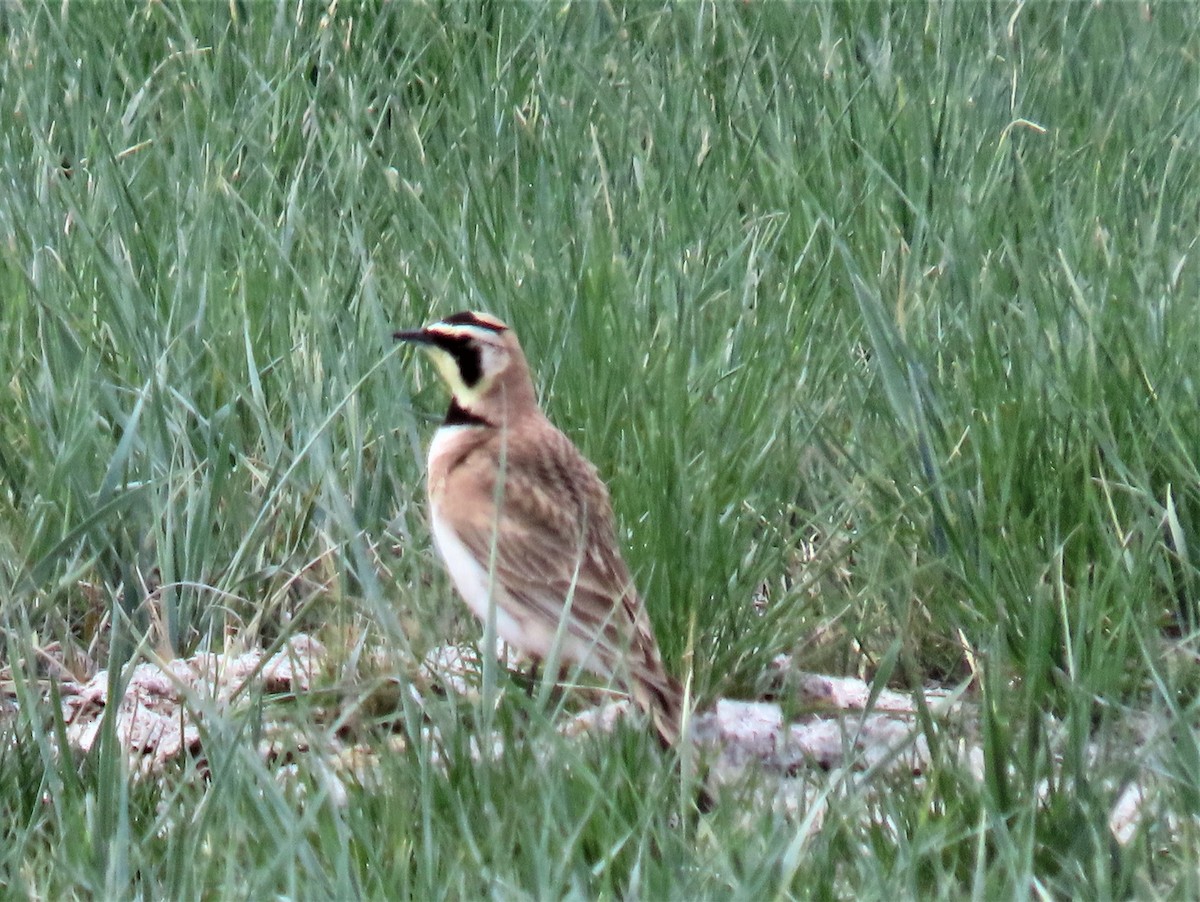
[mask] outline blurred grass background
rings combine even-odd
[[[339,690],[352,695],[368,654],[381,649],[401,675],[431,646],[479,634],[431,554],[422,498],[424,449],[446,402],[431,373],[391,346],[390,333],[466,307],[491,310],[518,329],[550,414],[609,479],[626,547],[672,669],[693,671],[700,699],[761,696],[773,657],[792,652],[803,667],[909,685],[972,680],[988,773],[976,784],[926,724],[936,765],[924,780],[849,780],[824,787],[839,800],[815,835],[770,807],[721,806],[696,836],[672,828],[669,766],[634,733],[542,761],[518,741],[500,764],[433,767],[417,723],[378,781],[337,804],[318,779],[298,798],[262,764],[244,723],[211,728],[212,781],[131,782],[111,746],[81,764],[53,755],[54,720],[26,700],[0,736],[0,886],[17,896],[633,896],[1196,896],[1200,832],[1200,746],[1197,742],[1197,362],[1200,358],[1200,7],[1163,3],[297,4],[17,3],[0,6],[0,649],[14,685],[33,685],[44,648],[102,666],[313,631],[345,662]],[[1115,847],[1106,819],[1131,781],[1148,787],[1134,840]],[[472,719],[449,709],[441,726],[451,747],[469,748]],[[1133,742],[1129,723],[1149,719],[1153,742]]]

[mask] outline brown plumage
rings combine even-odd
[[[616,544],[614,521],[608,493],[596,470],[567,437],[550,423],[539,408],[530,372],[515,334],[499,320],[485,314],[461,312],[422,329],[395,333],[395,338],[423,345],[452,391],[451,407],[429,450],[428,487],[434,539],[455,585],[477,617],[486,622],[490,600],[494,600],[497,632],[503,640],[543,662],[556,654],[559,662],[578,665],[625,688],[651,717],[658,736],[665,745],[675,744],[680,734],[684,700],[679,685],[665,672],[649,620]]]

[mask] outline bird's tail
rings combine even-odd
[[[658,739],[664,750],[675,749],[679,756],[679,764],[690,782],[692,778],[697,778],[696,805],[701,814],[710,811],[715,807],[715,798],[708,788],[706,777],[694,773],[696,750],[686,738],[681,742],[681,737],[685,737],[687,707],[685,694],[680,684],[664,670],[656,646],[634,671],[631,680],[631,692],[636,702],[651,719]]]
[[[685,708],[683,690],[679,683],[666,672],[655,648],[635,664],[630,675],[630,689],[636,703],[650,717],[660,742],[664,749],[676,746],[682,733]]]

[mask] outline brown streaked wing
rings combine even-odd
[[[523,614],[540,618],[551,630],[557,628],[567,596],[573,590],[569,630],[572,635],[592,647],[610,670],[627,647],[645,642],[647,628],[630,617],[640,606],[627,569],[616,550],[613,518],[607,491],[594,469],[562,433],[543,419],[525,442],[515,436],[505,453],[502,517],[497,524],[493,502],[454,512],[454,527],[460,538],[481,561],[490,561],[494,537],[499,536],[495,559],[496,577],[513,599],[524,606]],[[495,487],[489,476],[500,469],[499,442],[489,443],[490,461],[478,460],[470,475],[479,482],[470,496],[495,498]]]

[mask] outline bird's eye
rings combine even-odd
[[[478,384],[483,377],[483,367],[481,349],[477,342],[465,336],[447,336],[438,340],[438,345],[452,356],[458,369],[461,379],[466,387],[471,388]]]

